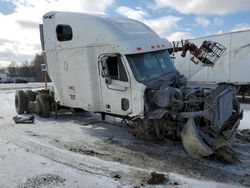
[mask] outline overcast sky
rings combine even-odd
[[[23,62],[26,60],[31,61],[35,54],[41,52],[38,24],[42,22],[42,16],[49,11],[68,11],[107,14],[108,15],[118,17],[124,16],[138,20],[143,22],[154,29],[161,37],[165,37],[172,41],[173,40],[192,38],[209,35],[241,30],[250,29],[250,0],[136,0],[47,0],[0,0],[0,65],[7,65],[10,61]]]

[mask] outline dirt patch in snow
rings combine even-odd
[[[108,156],[108,154],[105,154],[94,151],[95,150],[90,150],[84,147],[81,148],[77,147],[69,147],[68,150],[73,152],[82,154],[86,155],[99,157]]]
[[[225,171],[224,169],[220,169],[218,166],[224,166],[222,164],[205,159],[197,160],[193,159],[187,155],[182,147],[181,143],[170,142],[160,143],[154,143],[145,141],[135,140],[134,141],[121,139],[119,136],[115,136],[111,139],[106,138],[102,141],[96,142],[94,147],[84,146],[75,143],[67,142],[61,142],[56,145],[62,148],[66,148],[70,151],[85,155],[95,156],[104,160],[113,161],[117,161],[121,163],[141,168],[149,168],[156,171],[166,172],[170,172],[179,173],[184,175],[188,174],[190,177],[197,178],[204,178],[208,180],[214,180],[219,182],[236,183],[240,183],[243,178],[244,181],[246,177],[242,175],[237,175],[229,171],[231,170]],[[156,176],[152,175],[142,179],[142,184],[146,185],[151,176],[152,179],[149,182],[153,183],[154,181],[163,179],[162,176]],[[209,164],[213,164],[212,166]],[[139,177],[136,178],[140,179]]]
[[[207,157],[206,158],[212,161],[215,161],[219,163],[228,164],[233,164],[239,161],[238,160],[236,153],[231,147],[227,146],[225,147],[219,148],[216,152],[211,155]]]
[[[37,133],[35,133],[31,131],[24,131],[26,135],[36,137],[44,138],[48,138],[48,136],[39,134]]]
[[[66,180],[58,175],[52,174],[41,174],[43,175],[39,175],[29,178],[26,179],[25,182],[19,185],[18,188],[39,188],[43,186],[59,186],[63,184]]]
[[[236,138],[240,141],[244,143],[250,142],[250,129],[245,129],[243,130],[239,130],[237,134],[236,133]]]
[[[147,181],[147,183],[151,185],[162,184],[168,182],[168,178],[166,178],[164,174],[159,173],[155,172],[151,172],[151,174]]]
[[[77,153],[84,155],[92,156],[109,161],[114,161],[121,162],[124,160],[119,157],[115,155],[113,155],[108,152],[108,153],[104,151],[106,150],[99,151],[101,150],[96,150],[95,148],[91,149],[91,148],[87,146],[83,146],[75,143],[63,143],[63,145],[57,141],[55,139],[56,144],[58,147],[66,149],[72,152]]]

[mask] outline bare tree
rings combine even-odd
[[[44,81],[45,76],[44,74],[46,73],[42,72],[41,67],[42,64],[45,64],[43,55],[41,54],[36,54],[34,59],[31,63],[31,67],[33,74],[34,72],[35,81],[41,82]],[[48,81],[50,81],[49,77],[48,76]]]
[[[23,62],[19,67],[16,62],[13,61],[7,68],[3,69],[0,66],[0,73],[3,72],[8,72],[8,75],[11,77],[34,77],[34,81],[41,82],[43,82],[45,78],[45,74],[41,69],[41,65],[45,63],[44,60],[43,55],[41,54],[36,54],[33,60],[29,62],[30,61],[27,61]],[[48,81],[50,81],[50,79],[47,74]]]
[[[17,63],[13,61],[12,61],[10,65],[7,67],[7,71],[8,71],[10,77],[16,77],[17,75],[18,69],[17,71],[18,67],[17,69]]]
[[[6,72],[6,68],[0,65],[0,73],[5,73]]]

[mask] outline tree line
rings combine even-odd
[[[45,77],[45,72],[42,71],[41,66],[43,64],[45,64],[45,62],[42,54],[36,54],[33,60],[29,62],[30,61],[26,61],[19,65],[15,62],[11,62],[9,66],[8,67],[0,68],[0,73],[8,73],[6,74],[10,77],[29,77],[33,78],[35,82],[43,82]],[[49,82],[50,80],[50,79],[48,75],[47,76]]]

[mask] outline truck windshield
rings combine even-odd
[[[137,81],[142,82],[147,82],[150,80],[167,75],[176,71],[174,64],[173,64],[169,54],[167,50],[162,50],[164,51],[159,51],[144,53],[139,54],[127,55],[127,58],[129,62],[130,66]]]

